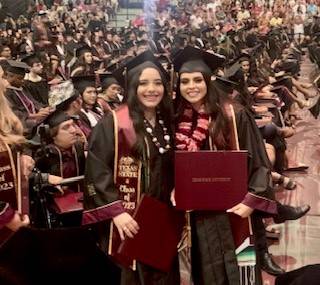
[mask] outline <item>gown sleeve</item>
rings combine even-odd
[[[240,150],[248,150],[248,193],[242,203],[254,209],[273,214],[277,214],[277,206],[275,201],[272,187],[271,172],[270,173],[271,166],[266,152],[264,143],[259,130],[255,123],[254,119],[248,111],[243,109],[236,113],[236,119],[239,141]]]
[[[120,214],[125,212],[114,182],[114,153],[115,149],[114,142],[114,126],[112,113],[100,120],[100,121],[93,130],[90,137],[88,154],[86,163],[85,178],[86,185],[84,191],[84,201],[83,224],[91,224],[110,219]]]
[[[7,223],[11,221],[13,217],[15,212],[13,208],[11,208],[9,204],[5,202],[1,201],[0,202],[0,229],[4,227]]]
[[[28,138],[32,138],[34,129],[36,128],[39,123],[36,121],[30,118],[28,113],[23,106],[18,98],[10,88],[6,92],[6,98],[8,101],[10,105],[10,107],[13,112],[20,120],[24,128],[24,135]],[[34,104],[37,111],[38,110],[42,107],[38,105],[35,101],[28,97]]]

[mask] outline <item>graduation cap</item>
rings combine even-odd
[[[212,74],[217,68],[222,66],[225,61],[225,57],[221,55],[215,53],[211,53],[204,51],[200,49],[188,46],[176,54],[173,60],[174,67],[175,71],[180,73],[185,72],[195,72],[199,71],[208,74]]]
[[[98,32],[102,31],[102,27],[100,26],[95,26],[94,28],[94,32]]]
[[[119,64],[121,64],[117,61],[118,62],[112,62],[105,67],[107,68],[105,68],[107,72],[111,72],[111,73],[117,69],[118,67],[119,69]]]
[[[224,73],[225,75],[224,77],[229,80],[237,83],[241,83],[244,79],[244,75],[241,66],[238,61],[236,62],[227,68],[226,68]]]
[[[38,13],[39,16],[43,16],[47,15],[48,12],[45,10],[40,10]]]
[[[112,30],[110,29],[107,29],[104,34],[107,35],[107,34],[111,34],[112,36],[116,33]]]
[[[92,75],[76,76],[71,78],[72,81],[74,85],[75,89],[76,89],[80,92],[81,96],[87,87],[92,87],[96,88],[96,79],[94,74]]]
[[[56,110],[47,117],[44,122],[46,124],[50,127],[48,128],[53,128],[61,124],[62,123],[71,119],[74,119],[74,117],[70,116],[66,113],[64,111]]]
[[[27,71],[29,70],[29,66],[26,63],[13,60],[7,60],[7,66],[6,71],[11,72],[11,73],[24,76]]]
[[[33,54],[28,55],[22,58],[21,61],[22,62],[26,63],[28,66],[32,67],[34,63],[39,63],[41,62],[37,55],[33,53]]]
[[[106,90],[107,88],[113,84],[115,84],[119,85],[118,81],[116,79],[113,75],[112,73],[105,73],[103,74],[99,74],[100,84],[102,91]]]
[[[251,57],[248,53],[246,53],[242,52],[238,57],[238,59],[237,59],[239,63],[243,62],[244,61],[250,61]]]
[[[80,56],[85,54],[86,53],[92,53],[92,49],[87,45],[85,45],[78,47],[76,50],[76,57],[80,57]]]
[[[215,82],[216,81],[227,86],[234,87],[240,85],[236,82],[228,79],[226,77],[216,76],[215,78]]]
[[[121,66],[113,72],[113,76],[117,79],[121,86],[127,89],[127,79],[130,79],[135,72],[138,67],[148,62],[151,63],[157,67],[160,71],[164,77],[164,79],[168,81],[170,80],[170,76],[166,71],[161,64],[150,50],[145,51],[134,58],[130,60]]]
[[[206,36],[208,36],[208,33],[211,33],[214,29],[211,27],[206,27],[202,29],[201,32],[203,34]]]
[[[159,33],[161,31],[161,27],[158,21],[154,21],[156,22],[151,23],[150,27],[150,31],[153,33]]]
[[[75,32],[75,30],[68,28],[70,29],[66,29],[66,31],[64,33],[65,36],[69,36],[73,37],[73,36]]]
[[[58,110],[63,110],[67,108],[71,103],[79,97],[79,91],[75,90],[73,85],[71,81],[69,80],[68,80],[52,87],[49,93],[48,98],[48,102],[50,107],[55,107],[57,111]]]
[[[235,29],[231,29],[227,31],[226,35],[231,38],[233,38],[236,34],[237,36],[237,31],[233,30]]]
[[[216,76],[213,81],[216,86],[220,89],[221,89],[227,92],[228,93],[230,93],[233,89],[239,85],[237,82],[230,80],[224,77]]]

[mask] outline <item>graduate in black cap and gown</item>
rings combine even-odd
[[[43,66],[40,60],[37,56],[36,54],[32,54],[23,58],[21,61],[26,63],[30,68],[30,72],[26,74],[24,87],[28,90],[35,100],[42,104],[42,105],[47,106],[48,104],[48,97],[49,87],[47,81],[45,80],[41,77],[43,73]]]
[[[76,50],[76,56],[78,60],[73,69],[71,73],[71,77],[80,76],[90,75],[94,74],[95,69],[93,56],[92,51],[92,50],[89,46],[85,45],[83,46],[82,46]]]
[[[54,175],[55,183],[50,184],[59,184],[63,178],[67,178],[76,177],[84,174],[85,159],[84,150],[84,145],[79,138],[76,125],[74,121],[74,117],[70,116],[59,109],[53,113],[47,118],[45,122],[48,126],[48,133],[43,135],[47,145],[37,152],[35,157],[36,163],[36,167],[43,173]],[[55,197],[66,197],[72,193],[83,191],[82,180],[59,189],[55,188],[53,192],[52,186],[47,186],[51,189],[44,188],[40,191],[47,191],[46,201],[48,209],[56,215],[53,227],[66,226],[79,226],[81,223],[81,211],[72,211],[69,213],[59,213],[56,209],[54,201]]]
[[[77,115],[79,115],[81,123],[86,126],[87,131],[85,134],[87,138],[90,136],[91,131],[95,126],[101,118],[103,114],[102,110],[97,102],[97,95],[96,84],[94,75],[88,76],[81,76],[73,77],[72,80],[77,91],[78,90],[82,98],[82,107],[81,112]]]
[[[177,150],[191,151],[206,150],[236,150],[238,143],[240,149],[248,151],[248,192],[242,201],[227,211],[245,218],[249,216],[256,210],[272,214],[277,214],[277,206],[273,198],[269,161],[264,148],[264,144],[261,138],[254,119],[248,111],[212,85],[211,78],[212,72],[224,63],[224,59],[217,55],[208,53],[192,47],[187,47],[173,59],[175,69],[179,73],[175,103],[177,115],[175,141]],[[228,215],[226,212],[203,211],[192,211],[190,215],[192,244],[191,252],[192,277],[195,284],[208,285],[240,285],[240,276],[235,252],[235,248]],[[251,272],[254,275],[254,269],[250,268]],[[238,142],[236,138],[236,130],[238,134]]]
[[[8,60],[8,64],[5,70],[5,78],[10,84],[7,88],[5,94],[6,97],[10,103],[13,111],[18,117],[24,125],[26,134],[29,136],[32,134],[33,129],[43,121],[52,111],[52,109],[48,107],[45,107],[34,99],[30,93],[23,88],[24,81],[24,77],[26,72],[29,68],[27,64],[20,62]]]
[[[98,94],[98,98],[97,101],[104,113],[107,113],[119,107],[121,103],[121,101],[119,97],[121,93],[121,88],[118,82],[113,76],[112,74],[102,74],[100,76],[101,88],[101,92],[102,93]]]
[[[126,104],[104,117],[97,125],[92,132],[90,140],[86,168],[86,187],[84,193],[84,205],[83,224],[96,227],[100,226],[100,244],[105,251],[107,247],[112,255],[117,249],[112,237],[119,233],[121,239],[134,237],[139,230],[139,226],[132,216],[143,192],[165,203],[170,204],[170,193],[173,188],[172,109],[172,102],[167,90],[164,70],[149,50],[134,59],[125,66],[128,71]],[[138,285],[175,285],[180,284],[176,261],[168,273],[161,272],[149,266],[137,262],[136,271],[126,268],[122,268],[121,285]],[[125,67],[119,73],[121,78]],[[124,172],[120,169],[129,169]],[[130,186],[130,192],[126,191]],[[109,246],[105,243],[109,241]]]

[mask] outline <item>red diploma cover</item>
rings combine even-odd
[[[68,192],[70,193],[66,193],[62,196],[58,196],[54,198],[55,207],[56,207],[58,213],[61,214],[65,214],[78,211],[82,211],[83,209],[83,202],[82,204],[83,198],[83,192]]]
[[[177,255],[177,246],[180,240],[184,222],[184,214],[175,210],[164,203],[161,202],[154,198],[144,195],[143,196],[133,216],[140,228],[138,233],[133,239],[127,238],[121,243],[118,249],[118,254],[132,260],[136,260],[142,263],[165,272],[169,271],[174,260]]]
[[[250,218],[243,218],[235,214],[231,213],[229,213],[229,218],[234,242],[236,251],[236,255],[237,254],[247,247],[253,244],[252,235],[253,235],[252,230]]]
[[[194,152],[180,151],[176,151],[175,156],[175,197],[177,209],[188,210],[205,210],[224,211],[234,206],[243,200],[247,192],[247,151],[200,151]]]

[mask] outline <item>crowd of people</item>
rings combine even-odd
[[[126,27],[116,29],[108,26],[109,18],[114,16],[118,8],[117,1],[67,2],[56,1],[49,7],[40,2],[32,4],[26,13],[15,19],[8,13],[0,27],[0,153],[1,157],[0,172],[0,228],[15,231],[29,225],[34,228],[47,229],[80,227],[84,230],[89,230],[101,250],[113,256],[114,237],[119,234],[119,239],[134,238],[140,229],[133,216],[143,193],[160,201],[171,207],[175,205],[174,176],[174,151],[225,150],[248,150],[248,193],[239,203],[225,212],[215,211],[193,211],[186,214],[188,235],[189,265],[181,262],[183,251],[177,252],[171,269],[165,273],[140,262],[135,263],[135,270],[120,266],[112,256],[109,265],[112,269],[111,284],[211,284],[261,284],[261,269],[275,276],[284,274],[284,270],[277,265],[268,251],[267,238],[270,233],[264,222],[264,218],[273,218],[275,223],[299,219],[311,209],[309,205],[292,206],[279,203],[275,197],[275,186],[279,185],[290,191],[296,188],[296,182],[282,173],[288,168],[305,169],[306,165],[288,160],[285,139],[294,135],[299,109],[309,109],[316,118],[319,111],[318,74],[314,74],[314,84],[299,80],[300,63],[307,55],[317,66],[320,62],[320,5],[314,0],[237,1],[221,0],[187,1],[154,1]],[[249,277],[240,275],[228,213],[233,213],[243,218],[251,217],[256,256],[256,265]],[[27,201],[29,210],[26,216],[20,198]],[[23,199],[26,188],[28,199]]]

